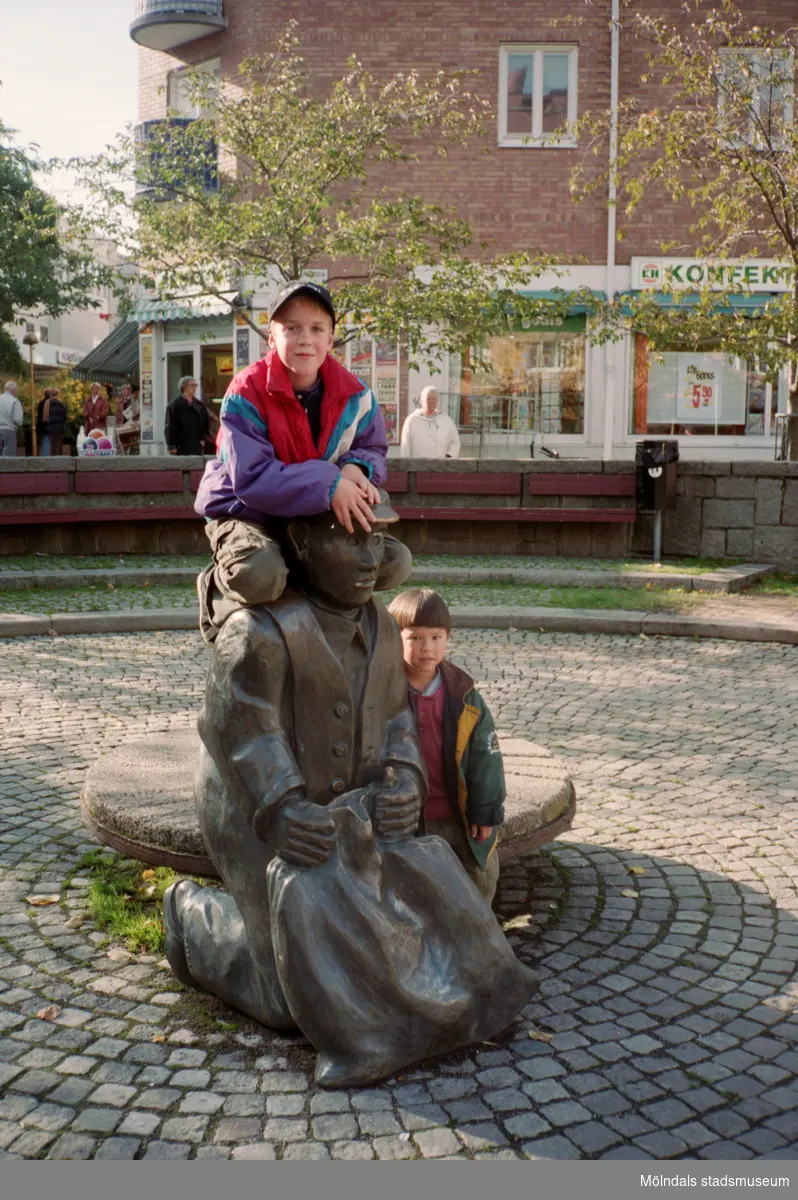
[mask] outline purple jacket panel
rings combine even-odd
[[[317,459],[287,466],[276,458],[273,447],[265,435],[242,417],[231,414],[225,418],[221,447],[224,462],[218,460],[207,465],[195,502],[196,511],[209,518],[233,517],[262,521],[265,515],[292,518],[329,510],[332,491],[339,476],[339,469],[335,464]]]

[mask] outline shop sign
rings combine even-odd
[[[680,424],[715,424],[720,410],[721,386],[721,363],[718,355],[680,353],[678,357],[678,371],[676,421]]]
[[[80,352],[58,349],[56,352],[56,363],[68,366],[75,366],[80,362],[83,356]]]
[[[768,259],[712,260],[693,258],[654,258],[632,257],[632,289],[637,290],[653,290],[668,291],[682,289],[696,290],[708,287],[714,290],[736,289],[741,292],[786,292],[792,289],[793,269],[790,264]]]

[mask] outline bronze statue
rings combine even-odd
[[[516,960],[493,915],[441,838],[415,836],[426,791],[425,771],[407,701],[398,629],[372,593],[383,554],[384,526],[397,517],[380,504],[374,529],[350,534],[328,514],[289,522],[283,541],[292,570],[288,591],[274,604],[234,612],[216,639],[199,728],[202,744],[195,789],[202,835],[228,892],[180,880],[164,897],[167,960],[180,981],[209,991],[269,1028],[301,1030],[317,1050],[316,1082],[324,1086],[354,1086],[373,1082],[425,1057],[489,1038],[507,1026],[537,988],[533,975]]]

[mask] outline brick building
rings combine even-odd
[[[621,99],[636,90],[645,67],[644,48],[621,28],[614,45],[611,33],[613,0],[572,0],[557,13],[580,18],[574,25],[553,24],[551,0],[432,0],[395,5],[386,1],[316,0],[277,6],[266,0],[139,0],[130,33],[140,45],[139,122],[161,121],[171,109],[193,116],[180,90],[180,71],[192,65],[232,76],[243,57],[266,50],[288,19],[297,18],[303,56],[320,91],[341,75],[351,53],[376,73],[407,69],[474,68],[480,73],[474,87],[492,100],[495,111],[481,144],[451,151],[445,159],[423,148],[418,162],[403,169],[402,187],[458,209],[480,241],[489,241],[497,251],[541,249],[570,263],[565,281],[604,293],[654,286],[664,266],[657,247],[666,239],[684,241],[688,215],[661,195],[612,231],[605,195],[574,205],[569,194],[569,172],[585,159],[586,147],[550,140],[552,131],[578,114],[610,107],[614,60]],[[697,421],[678,407],[687,364],[676,351],[654,366],[634,337],[605,349],[589,345],[584,314],[576,311],[560,327],[517,331],[513,336],[491,340],[487,368],[472,369],[467,355],[444,362],[434,380],[446,406],[464,429],[465,452],[515,457],[528,455],[532,436],[571,458],[630,458],[640,434],[677,434],[684,458],[772,458],[774,415],[786,409],[786,379],[774,387],[747,364],[704,353],[697,367],[712,377],[714,401]],[[148,322],[142,340],[142,381],[153,393],[153,450],[157,450],[163,406],[180,374],[201,376],[208,399],[223,387],[227,373],[262,350],[256,336],[221,312],[176,313],[179,326],[157,304],[141,314]],[[347,361],[374,384],[396,441],[405,414],[430,376],[405,371],[394,346],[355,344]],[[751,21],[786,29],[794,18],[794,6],[781,0],[753,0],[745,9]],[[682,0],[641,0],[635,7],[678,21]],[[564,285],[562,277],[535,280],[538,290]],[[773,290],[764,262],[761,291]],[[703,264],[686,260],[682,269],[700,270]]]

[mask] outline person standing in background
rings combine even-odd
[[[82,411],[84,426],[84,430],[87,436],[94,429],[106,429],[109,412],[109,404],[99,383],[93,382],[90,387],[90,396],[84,401]]]
[[[402,457],[421,458],[458,458],[460,451],[460,440],[456,425],[447,414],[440,412],[438,405],[438,391],[432,387],[427,387],[422,390],[418,408],[406,418],[401,437],[401,453]]]
[[[169,454],[190,455],[203,455],[206,451],[206,443],[209,439],[209,422],[207,409],[204,403],[196,398],[197,382],[195,378],[186,376],[181,378],[179,382],[180,394],[167,407],[165,421],[165,439]]]
[[[61,456],[67,417],[67,408],[60,399],[59,388],[45,389],[43,398],[37,406],[37,438],[39,443],[41,456]]]
[[[0,456],[11,457],[16,456],[17,440],[17,427],[22,425],[24,417],[22,406],[18,398],[18,384],[13,381],[8,381],[0,398]]]

